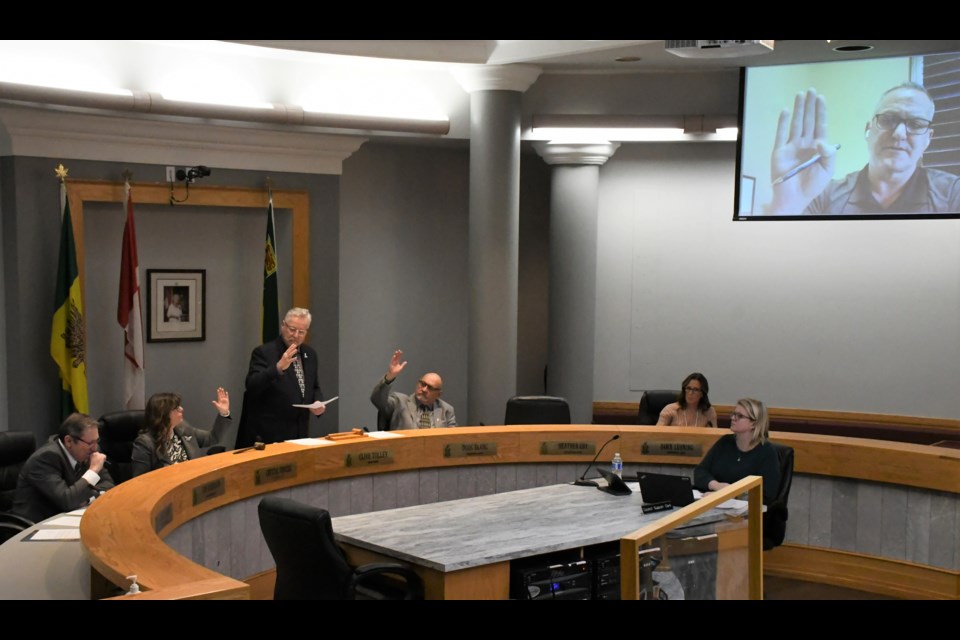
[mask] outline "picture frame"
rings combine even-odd
[[[147,342],[176,342],[205,341],[205,283],[206,271],[202,269],[147,269]]]

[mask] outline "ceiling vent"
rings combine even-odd
[[[665,40],[665,51],[681,57],[704,59],[729,58],[757,55],[774,51],[774,40]]]

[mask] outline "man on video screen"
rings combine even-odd
[[[915,83],[904,83],[886,91],[881,97],[871,119],[865,124],[864,134],[869,156],[867,166],[840,179],[832,181],[838,146],[827,141],[827,111],[825,99],[812,88],[796,96],[792,116],[786,108],[780,114],[771,160],[772,198],[766,210],[767,215],[808,215],[928,213],[960,212],[960,177],[944,171],[922,167],[922,158],[931,141],[935,105],[925,88]]]

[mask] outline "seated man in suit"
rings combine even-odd
[[[35,522],[39,522],[57,514],[83,507],[102,492],[113,487],[114,483],[108,471],[104,467],[106,456],[98,451],[99,430],[97,421],[85,414],[73,413],[64,420],[57,433],[44,445],[36,450],[24,464],[19,475],[12,512]]]
[[[390,391],[389,387],[406,365],[407,361],[402,361],[402,351],[396,350],[392,357],[386,374],[374,387],[371,396],[371,401],[387,418],[390,430],[444,427],[456,427],[455,409],[448,403],[440,399],[442,392],[442,380],[437,373],[425,373],[418,381],[413,395],[409,396],[398,392]]]

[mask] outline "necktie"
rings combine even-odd
[[[428,428],[432,426],[432,411],[428,408],[421,406],[420,409],[420,417],[419,426],[422,428]]]
[[[301,397],[305,396],[305,389],[304,374],[302,366],[299,357],[294,359],[293,364],[299,387],[301,392]]]
[[[79,477],[83,475],[82,463],[78,462],[74,465],[74,470],[75,476],[79,478]]]

